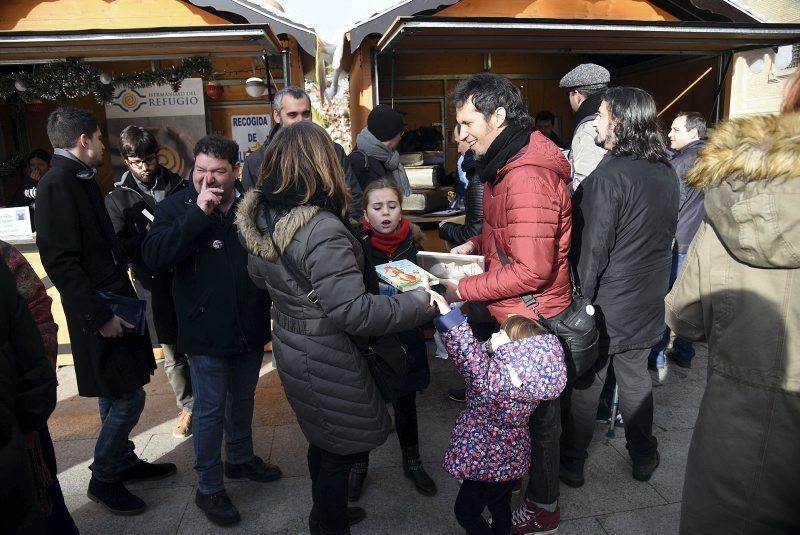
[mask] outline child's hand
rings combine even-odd
[[[441,315],[444,315],[450,312],[450,308],[449,305],[443,296],[427,288],[426,291],[429,295],[430,299],[429,303],[431,306],[436,305]]]

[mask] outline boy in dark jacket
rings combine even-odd
[[[159,144],[147,129],[132,124],[123,130],[120,136],[120,153],[129,169],[115,185],[115,189],[105,198],[105,204],[124,254],[130,265],[137,296],[147,302],[147,318],[152,344],[161,346],[165,358],[164,369],[175,394],[180,413],[172,434],[176,438],[184,438],[191,435],[191,417],[193,402],[189,365],[186,354],[176,352],[177,322],[172,296],[173,271],[157,273],[147,268],[141,256],[141,243],[154,218],[156,206],[168,196],[185,188],[187,184],[182,178],[158,163]]]
[[[157,206],[155,220],[142,245],[142,256],[149,269],[160,272],[175,269],[173,292],[178,321],[177,350],[189,355],[194,398],[193,417],[193,437],[198,485],[195,502],[212,522],[219,525],[236,524],[240,519],[239,513],[226,494],[220,452],[224,429],[226,444],[225,476],[229,478],[246,478],[256,481],[272,481],[281,477],[281,470],[253,454],[252,421],[255,388],[258,381],[269,324],[267,292],[254,285],[247,273],[247,253],[237,237],[235,218],[241,187],[238,181],[238,144],[217,135],[209,135],[197,142],[194,151],[193,185],[171,196]]]

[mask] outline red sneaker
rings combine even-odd
[[[550,512],[545,510],[524,499],[523,504],[516,509],[512,515],[512,535],[552,534],[557,532],[560,521],[560,509],[557,504],[555,511]]]

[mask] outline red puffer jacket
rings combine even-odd
[[[556,316],[571,304],[571,289],[568,260],[572,226],[572,209],[568,186],[570,174],[569,163],[555,144],[538,132],[533,132],[528,145],[500,169],[494,183],[484,183],[484,224],[481,234],[471,239],[476,245],[475,254],[484,254],[488,272],[459,281],[459,292],[465,300],[487,302],[490,312],[498,322],[503,322],[511,313],[534,317],[533,312],[525,307],[519,296],[532,292],[537,300],[540,313],[546,318]],[[498,258],[496,241],[512,262],[504,266]]]

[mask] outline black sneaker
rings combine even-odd
[[[118,473],[119,480],[122,482],[131,482],[145,480],[154,480],[163,478],[175,474],[177,470],[176,465],[172,463],[149,463],[140,459],[137,464]]]
[[[649,458],[633,458],[633,468],[632,472],[633,478],[639,481],[645,482],[649,480],[656,469],[659,465],[660,461],[660,457],[658,451],[656,451],[654,456]]]
[[[237,509],[230,500],[225,490],[220,491],[212,494],[203,494],[197,489],[195,499],[195,503],[205,514],[208,519],[213,523],[217,525],[224,526],[236,524],[240,521],[240,515]]]
[[[347,512],[346,512],[348,523],[348,527],[356,524],[362,521],[367,517],[366,512],[363,508],[355,506],[347,507]],[[313,508],[309,518],[309,527],[310,535],[320,535],[322,532],[320,528],[318,519]]]
[[[145,503],[138,497],[129,492],[122,482],[118,481],[111,483],[102,482],[92,477],[87,490],[87,497],[91,500],[104,506],[113,513],[119,515],[136,515],[142,513],[145,509]]]
[[[279,479],[283,476],[280,468],[275,465],[264,462],[259,456],[254,456],[250,462],[241,464],[237,464],[225,463],[225,476],[232,479],[246,478],[258,482],[271,482]]]
[[[447,394],[448,398],[452,400],[457,402],[464,403],[466,398],[466,388],[457,388],[455,389],[448,389]]]
[[[582,460],[578,459],[562,458],[560,462],[559,473],[559,479],[565,484],[574,488],[580,488],[584,483],[584,469],[585,459]]]

